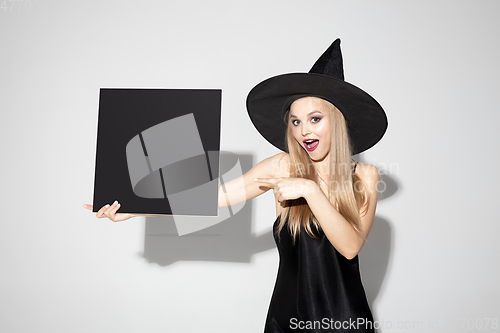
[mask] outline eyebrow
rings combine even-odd
[[[317,110],[315,110],[310,112],[307,114],[307,118],[308,117],[313,114],[316,113],[320,113],[321,115],[321,111]],[[297,116],[291,114],[290,117],[291,118],[297,118]]]

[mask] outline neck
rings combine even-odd
[[[329,176],[330,170],[330,165],[329,160],[330,159],[326,158],[321,161],[314,162],[317,172],[322,176]]]
[[[319,173],[321,177],[329,177],[330,171],[330,165],[329,160],[330,159],[326,158],[320,161],[313,161],[314,164],[317,172]],[[351,166],[353,167],[355,163],[355,161],[353,160],[351,160]]]

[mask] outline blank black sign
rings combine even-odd
[[[217,216],[220,139],[221,89],[118,89],[102,88],[100,92],[94,193],[94,213],[104,205],[118,200],[121,205],[119,212],[169,215]]]

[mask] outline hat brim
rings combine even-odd
[[[248,95],[246,104],[251,121],[262,136],[272,144],[281,150],[288,151],[285,139],[287,125],[284,120],[285,112],[293,100],[294,96],[314,96],[322,98],[332,103],[342,112],[346,121],[353,149],[353,155],[360,153],[372,147],[383,137],[388,125],[387,117],[383,109],[377,101],[363,90],[347,82],[324,75],[311,73],[291,73],[272,77],[260,83],[252,89]]]

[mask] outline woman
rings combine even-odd
[[[265,326],[265,332],[373,332],[373,320],[360,278],[357,255],[364,243],[373,223],[377,199],[378,171],[373,165],[354,162],[352,156],[373,146],[381,139],[387,127],[387,119],[381,106],[364,91],[344,81],[340,42],[338,38],[318,60],[309,73],[295,73],[276,76],[262,82],[249,93],[247,104],[250,117],[258,130],[270,143],[285,151],[262,161],[242,176],[245,186],[240,188],[241,178],[225,184],[225,193],[219,190],[219,208],[239,203],[242,197],[249,200],[273,188],[277,216],[273,229],[280,256],[278,274]],[[116,213],[120,206],[117,202],[100,208],[97,217],[107,217],[113,221],[125,220],[136,215]]]

